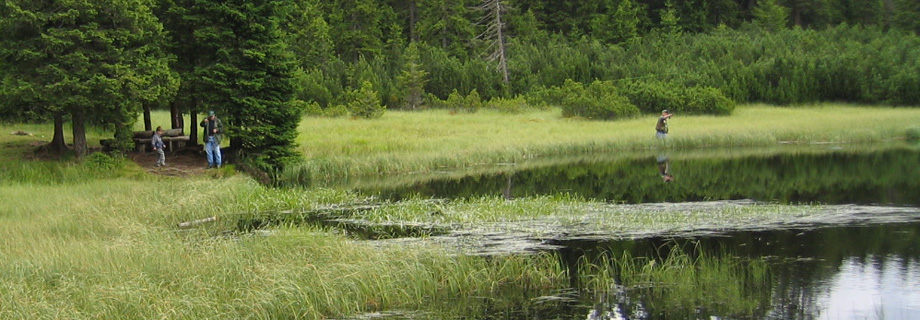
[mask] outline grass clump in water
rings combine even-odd
[[[713,254],[699,248],[692,248],[689,253],[675,243],[662,249],[665,253],[659,257],[637,257],[625,251],[620,255],[608,251],[590,260],[583,257],[579,264],[577,278],[580,288],[603,295],[612,290],[614,294],[636,297],[644,303],[648,312],[657,316],[680,318],[699,316],[700,310],[712,315],[735,317],[753,317],[770,305],[771,283],[768,264],[762,259],[743,259],[725,252]]]

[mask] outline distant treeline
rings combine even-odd
[[[361,0],[322,2],[306,0],[298,2],[297,19],[303,19],[307,11],[310,23],[294,19],[289,22],[290,47],[301,64],[296,76],[297,99],[314,105],[312,111],[340,109],[355,99],[353,93],[367,80],[382,104],[391,109],[443,106],[452,93],[473,94],[482,99],[526,97],[533,104],[546,100],[533,97],[546,88],[561,87],[567,79],[586,85],[598,80],[611,81],[622,92],[637,86],[685,93],[687,88],[714,88],[733,101],[784,104],[836,101],[875,104],[920,105],[920,16],[920,5],[912,1],[770,1],[646,1],[624,0],[594,1],[443,0],[389,1],[362,12]],[[475,7],[483,3],[502,6],[502,41],[489,32],[494,15],[485,14],[489,7]],[[640,110],[647,111],[678,102],[640,100],[630,97]],[[662,99],[674,92],[661,92],[650,94]],[[496,47],[501,47],[501,59],[495,59]],[[726,108],[716,107],[713,113],[723,113]],[[699,108],[689,111],[710,112]]]

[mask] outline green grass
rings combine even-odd
[[[578,274],[578,281],[585,290],[602,293],[611,290],[611,284],[621,285],[633,296],[638,297],[649,303],[646,307],[652,312],[657,311],[674,318],[692,316],[699,307],[711,314],[744,318],[756,316],[758,311],[770,304],[770,273],[768,263],[762,259],[748,260],[725,253],[713,253],[697,248],[692,254],[684,251],[680,246],[673,244],[658,250],[669,252],[660,257],[635,257],[626,252],[620,255],[616,253],[605,253],[591,260],[582,257]]]
[[[270,235],[229,234],[239,217],[249,212],[295,208],[306,208],[355,201],[355,195],[329,190],[271,190],[241,176],[222,179],[196,179],[143,182],[126,179],[109,179],[72,184],[0,186],[5,201],[0,211],[0,305],[0,318],[57,318],[80,319],[167,318],[217,319],[240,318],[272,319],[283,318],[329,318],[381,310],[427,308],[429,301],[454,301],[516,290],[533,294],[566,283],[556,261],[550,256],[481,258],[455,255],[436,246],[395,247],[385,248],[351,240],[340,234],[307,226],[274,228]],[[200,230],[179,231],[176,223],[214,215],[219,221]]]
[[[504,162],[517,162],[541,157],[639,150],[656,148],[683,149],[722,146],[765,146],[780,143],[853,143],[904,139],[920,120],[920,108],[857,107],[846,105],[827,104],[809,107],[781,108],[759,105],[740,105],[731,116],[675,116],[670,122],[671,132],[665,145],[656,140],[653,129],[656,118],[651,116],[619,121],[592,121],[562,118],[559,111],[554,109],[517,114],[486,110],[477,113],[460,115],[441,110],[418,112],[388,111],[380,120],[357,120],[346,118],[305,118],[301,123],[298,144],[306,162],[291,166],[280,178],[288,184],[308,185],[315,182],[338,181],[365,176],[431,172],[446,168],[460,168]]]
[[[441,301],[462,301],[452,306],[466,315],[490,310],[476,306],[481,297],[547,294],[570,284],[554,258],[548,255],[485,257],[457,256],[456,251],[433,244],[404,247],[382,247],[355,241],[335,230],[306,226],[276,226],[263,233],[243,234],[234,232],[240,219],[287,210],[308,211],[335,205],[366,202],[362,196],[339,190],[318,188],[274,189],[241,175],[154,179],[128,161],[98,159],[81,163],[31,159],[35,144],[50,141],[51,125],[0,124],[0,315],[1,319],[248,318],[332,318],[382,310],[416,310]],[[305,118],[301,124],[300,148],[307,160],[299,174],[310,179],[422,172],[553,156],[659,148],[686,149],[705,146],[770,145],[784,140],[802,143],[876,141],[901,138],[920,118],[920,109],[861,108],[845,106],[828,106],[798,109],[743,106],[729,117],[674,117],[668,145],[659,145],[650,129],[655,118],[607,122],[559,118],[559,111],[539,111],[511,115],[488,111],[454,116],[445,111],[388,112],[379,120]],[[540,234],[555,225],[587,225],[617,232],[667,230],[684,226],[777,221],[814,213],[811,206],[759,206],[711,211],[652,211],[641,215],[581,199],[540,197],[505,201],[496,197],[435,204],[418,200],[385,206],[361,217],[375,222],[471,225],[539,220],[545,224],[522,231]],[[219,220],[192,230],[179,230],[177,223],[214,216]],[[93,145],[110,134],[92,131],[87,139]],[[32,132],[33,136],[8,135],[17,130]],[[156,112],[153,119],[165,119],[165,112]],[[597,223],[583,224],[585,216]],[[429,215],[435,209],[443,215]],[[155,120],[154,126],[168,122]]]

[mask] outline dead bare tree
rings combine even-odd
[[[503,21],[504,15],[507,11],[507,7],[503,0],[483,0],[482,4],[476,8],[485,14],[478,24],[485,26],[485,31],[477,37],[488,44],[488,49],[492,49],[487,58],[490,61],[498,61],[498,69],[501,73],[505,84],[510,82],[509,74],[507,64],[507,55],[505,37],[504,33],[505,25]]]

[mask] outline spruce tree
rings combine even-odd
[[[423,69],[419,62],[420,58],[417,43],[413,42],[409,46],[406,51],[406,64],[400,76],[398,76],[398,81],[402,92],[404,108],[411,110],[416,110],[421,108],[424,102],[425,92],[425,85],[427,81],[428,72]]]
[[[195,0],[196,28],[195,37],[200,63],[196,68],[193,75],[200,84],[200,98],[204,108],[199,111],[216,110],[224,122],[231,145],[231,150],[261,169],[268,170],[279,169],[286,163],[299,158],[294,149],[301,112],[292,105],[293,90],[292,79],[294,62],[283,42],[284,36],[279,24],[283,18],[278,14],[285,12],[285,0]]]
[[[36,112],[50,115],[54,120],[54,139],[50,149],[63,152],[63,122],[68,114],[72,122],[74,151],[79,159],[88,153],[86,137],[86,125],[99,125],[115,129],[117,137],[127,137],[126,130],[138,113],[142,101],[158,101],[171,91],[160,86],[170,83],[166,56],[157,45],[162,43],[163,31],[160,23],[151,11],[152,0],[82,0],[70,1],[30,0],[9,0],[0,5],[0,55],[7,75],[5,79],[16,79],[17,90],[6,92],[15,94]]]

